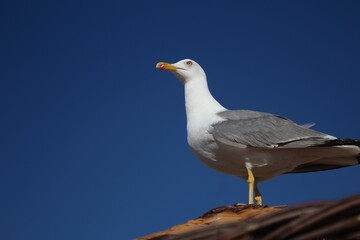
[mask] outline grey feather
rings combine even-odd
[[[245,110],[238,110],[234,111],[224,111],[217,114],[227,120],[213,125],[211,132],[215,140],[224,144],[235,145],[244,145],[249,147],[272,148],[296,148],[312,146],[322,144],[329,139],[329,135],[309,129],[307,126],[301,126],[286,118],[280,116],[267,113]]]
[[[301,124],[302,127],[307,128],[311,128],[317,124],[313,123],[307,123],[305,124]]]

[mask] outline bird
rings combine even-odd
[[[173,73],[184,86],[187,128],[187,142],[194,155],[207,166],[216,171],[242,178],[248,182],[248,203],[254,205],[263,205],[263,198],[258,187],[258,183],[271,179],[281,174],[290,173],[301,173],[327,170],[356,165],[360,163],[360,140],[346,139],[340,139],[331,135],[310,129],[313,124],[300,125],[285,117],[275,114],[249,110],[229,110],[222,106],[212,95],[208,87],[207,78],[204,70],[198,63],[190,59],[184,59],[172,64],[165,62],[158,62],[155,68]]]

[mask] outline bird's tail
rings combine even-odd
[[[346,139],[332,139],[318,145],[309,147],[310,148],[325,148],[330,151],[336,148],[344,152],[344,154],[340,157],[327,157],[321,158],[313,162],[304,164],[297,167],[288,173],[298,173],[318,171],[328,170],[333,169],[346,167],[355,165],[360,164],[360,140]]]

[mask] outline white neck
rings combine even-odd
[[[185,83],[185,101],[187,121],[188,123],[193,121],[200,122],[206,121],[206,119],[211,117],[218,112],[226,110],[221,104],[217,102],[211,94],[208,88],[206,78],[204,79],[194,79]]]

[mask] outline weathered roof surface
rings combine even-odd
[[[239,205],[221,207],[211,210],[195,220],[191,220],[183,224],[175,226],[167,230],[149,235],[139,239],[148,240],[165,240],[186,239],[190,240],[207,239],[222,239],[226,240],[235,239],[259,239],[264,240],[299,239],[360,239],[360,195],[356,195],[339,201],[327,201],[307,203],[292,207],[279,206],[277,207],[262,207],[251,205]]]

